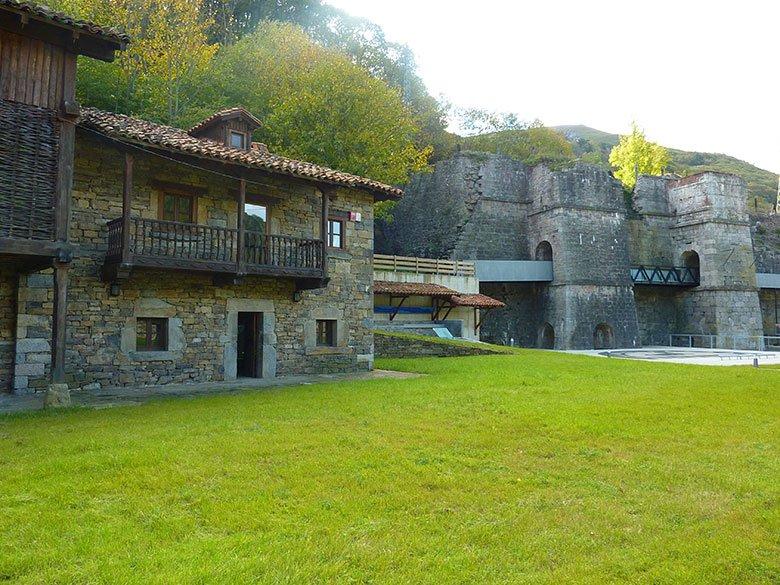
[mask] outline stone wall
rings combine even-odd
[[[432,338],[430,340],[416,336],[401,335],[383,332],[377,332],[375,336],[375,357],[402,358],[413,357],[457,357],[473,355],[490,355],[499,353],[494,349],[478,347],[464,342],[452,341],[439,341]]]
[[[669,335],[680,331],[678,319],[680,297],[686,293],[668,287],[640,286],[634,288],[634,293],[640,337],[641,346],[667,345],[669,341]]]
[[[481,283],[480,292],[505,303],[506,307],[493,309],[484,317],[480,332],[482,340],[493,344],[527,347],[540,347],[538,331],[542,325],[545,312],[545,302],[548,297],[544,293],[548,285],[540,284],[514,283]]]
[[[780,336],[780,291],[775,290],[764,289],[760,291],[759,297],[762,315],[762,322],[764,335],[776,336]]]
[[[216,284],[211,274],[136,268],[120,288],[118,296],[112,296],[109,285],[101,281],[101,269],[107,248],[107,222],[121,216],[121,205],[123,159],[118,152],[94,141],[86,132],[78,132],[72,210],[71,239],[77,251],[70,273],[66,376],[73,388],[98,383],[104,386],[219,381],[235,375],[235,321],[240,310],[263,312],[265,321],[274,327],[265,330],[266,375],[286,375],[369,370],[372,365],[373,337],[370,329],[372,312],[373,199],[368,193],[340,188],[331,199],[331,213],[360,212],[363,221],[345,221],[346,249],[329,252],[329,283],[326,288],[302,292],[301,301],[293,301],[294,285],[293,279],[250,276],[235,284]],[[205,194],[198,197],[198,224],[235,228],[238,208],[234,197],[237,182],[150,156],[136,155],[131,215],[157,219],[160,182],[172,182],[201,188]],[[269,233],[319,239],[321,198],[312,186],[267,178],[262,186],[248,184],[248,198],[262,197],[269,203]],[[51,277],[36,273],[20,286],[20,326],[27,327],[26,336],[17,341],[17,355],[27,347],[27,358],[43,365],[43,358],[33,357],[33,350],[47,351],[51,330]],[[168,319],[169,349],[163,352],[135,352],[135,330],[138,317],[163,317]],[[315,324],[317,319],[336,319],[338,342],[336,347],[316,347]],[[26,380],[17,379],[17,390],[45,388],[48,371],[31,370]],[[32,338],[48,340],[33,348]]]
[[[504,156],[480,153],[462,152],[450,160],[438,162],[433,173],[417,174],[405,188],[405,195],[396,207],[393,223],[385,227],[385,237],[377,240],[377,251],[383,253],[433,258],[470,259],[510,259],[527,254],[527,241],[524,229],[524,209],[527,196],[527,168],[521,163]]]

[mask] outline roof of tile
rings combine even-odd
[[[421,296],[442,297],[447,298],[457,294],[458,292],[440,285],[428,283],[410,283],[406,282],[374,281],[374,294],[390,294],[400,296]]]
[[[108,41],[124,44],[130,42],[130,37],[116,28],[101,26],[89,21],[78,19],[61,12],[55,11],[47,6],[30,2],[26,0],[0,0],[0,7],[6,7],[26,13],[32,16],[40,18],[102,38]]]
[[[335,170],[312,163],[291,159],[260,150],[243,150],[229,147],[212,140],[193,137],[184,130],[128,116],[85,107],[81,111],[80,125],[97,131],[107,136],[124,142],[139,143],[163,149],[258,169],[273,173],[285,175],[337,185],[364,189],[388,198],[399,198],[403,193],[400,189],[366,178]]]
[[[192,135],[220,120],[231,118],[234,116],[244,116],[259,128],[262,125],[260,120],[253,115],[242,106],[239,106],[222,110],[215,113],[200,122],[188,130],[187,132]]]
[[[483,308],[497,308],[506,307],[505,303],[483,294],[465,294],[461,295],[455,295],[451,297],[450,301],[453,306]]]

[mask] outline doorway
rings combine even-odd
[[[238,312],[237,343],[237,367],[236,372],[238,377],[263,378],[263,371],[262,367],[263,357],[263,312]]]

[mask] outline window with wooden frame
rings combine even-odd
[[[196,199],[194,195],[171,192],[165,192],[160,195],[159,218],[163,220],[180,222],[185,223],[195,223],[196,211]]]
[[[335,320],[321,319],[316,321],[316,345],[319,347],[335,347],[337,340],[336,331],[337,333],[337,321]]]
[[[136,351],[142,352],[161,351],[167,351],[168,347],[168,318],[150,318],[144,317],[136,319]]]
[[[247,135],[241,131],[229,130],[229,146],[239,149],[246,150],[247,148]]]
[[[328,246],[332,248],[345,248],[344,231],[344,221],[339,219],[328,219]]]

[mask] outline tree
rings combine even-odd
[[[520,122],[514,115],[490,114],[477,110],[470,127],[495,128],[507,127],[507,129],[467,137],[463,140],[465,147],[471,150],[504,154],[532,166],[544,163],[554,168],[563,166],[574,160],[572,145],[561,133],[545,126],[538,120],[530,124]]]
[[[78,16],[108,25],[118,26],[130,35],[132,41],[126,50],[119,53],[115,62],[105,63],[89,59],[80,60],[79,67],[78,97],[85,104],[123,113],[134,114],[176,125],[188,109],[199,101],[199,88],[218,46],[207,43],[206,32],[211,22],[199,17],[200,0],[60,0],[55,6]]]
[[[389,183],[398,184],[406,182],[410,173],[426,168],[430,149],[417,147],[415,141],[418,131],[413,115],[403,101],[399,90],[372,76],[341,53],[318,45],[299,27],[289,24],[265,21],[258,26],[256,32],[221,50],[216,59],[214,75],[222,84],[219,93],[225,105],[242,104],[264,121],[256,136],[274,151],[288,156],[307,160]]]
[[[656,175],[662,174],[668,165],[670,159],[667,150],[663,147],[646,139],[644,132],[633,122],[631,134],[621,135],[618,143],[612,150],[609,156],[609,162],[615,170],[615,177],[619,179],[626,190],[633,190],[639,174]]]

